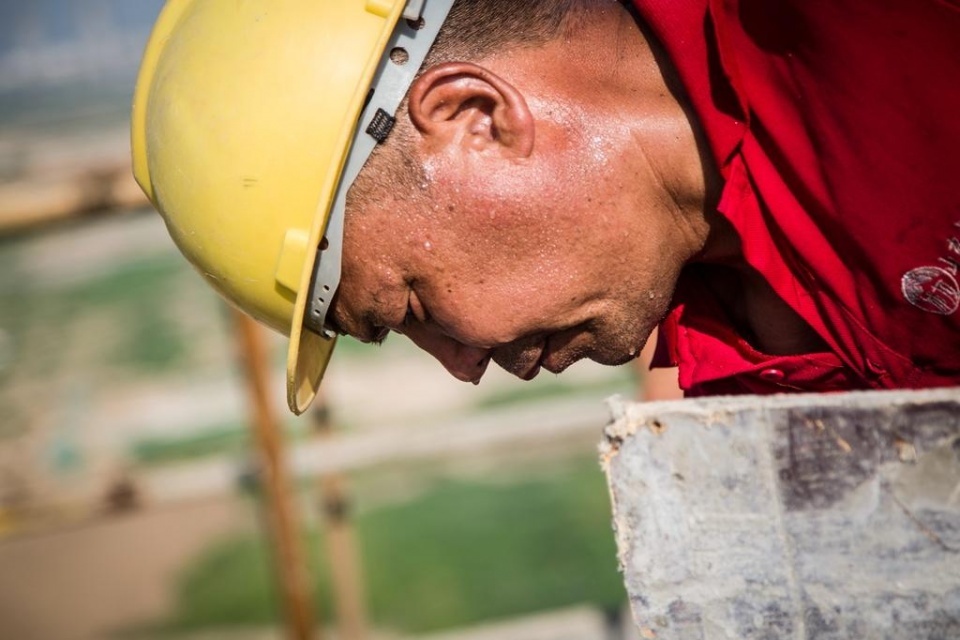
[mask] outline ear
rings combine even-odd
[[[482,152],[492,152],[504,157],[520,158],[529,156],[533,149],[535,125],[532,115],[522,95],[515,87],[493,72],[469,62],[451,62],[433,66],[421,75],[411,87],[408,103],[411,121],[423,136],[426,144],[435,149],[454,144],[466,149]]]

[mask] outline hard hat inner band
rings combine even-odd
[[[404,19],[398,21],[380,60],[365,107],[361,113],[337,188],[324,234],[325,248],[318,247],[303,324],[305,328],[327,339],[333,339],[337,334],[327,326],[327,318],[333,298],[340,281],[344,217],[347,192],[369,158],[374,148],[388,136],[393,127],[397,110],[425,59],[443,24],[455,0],[410,0],[405,7]],[[397,48],[406,51],[407,57],[390,55]],[[422,6],[419,19],[408,18],[408,12],[411,16]]]

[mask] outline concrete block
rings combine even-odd
[[[682,640],[843,640],[960,639],[960,389],[913,392],[864,392],[840,394],[718,398],[652,404],[612,399],[613,422],[607,427],[601,453],[610,488],[620,563],[640,637]]]

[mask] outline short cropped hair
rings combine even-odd
[[[585,0],[456,0],[424,64],[424,68],[445,62],[457,60],[479,61],[492,54],[520,47],[535,48],[548,43],[562,35],[571,18],[587,5],[601,3]]]

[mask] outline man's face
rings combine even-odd
[[[389,329],[404,334],[438,359],[456,378],[477,382],[490,359],[517,376],[529,380],[542,368],[557,373],[584,357],[605,364],[620,364],[635,357],[666,309],[682,262],[672,255],[665,241],[669,232],[650,211],[660,207],[655,194],[645,191],[642,180],[625,184],[622,178],[560,154],[549,166],[518,163],[483,164],[478,158],[444,157],[430,163],[421,193],[403,201],[390,198],[348,212],[344,243],[343,277],[337,295],[335,318],[340,328],[365,341],[381,340]]]
[[[484,58],[483,64],[454,60],[429,67],[412,84],[407,98],[408,140],[405,154],[393,158],[381,153],[377,172],[367,167],[360,181],[385,178],[392,168],[403,169],[403,177],[423,170],[415,185],[355,189],[360,195],[348,202],[343,252],[343,273],[334,311],[334,322],[349,333],[364,340],[379,340],[390,330],[402,333],[436,357],[457,379],[478,381],[490,359],[521,378],[531,378],[542,368],[557,373],[583,357],[605,364],[621,364],[636,356],[668,307],[681,267],[704,250],[710,228],[705,216],[706,178],[691,124],[631,17],[614,6],[609,12],[598,12],[577,31],[589,46],[570,46],[565,39]]]

